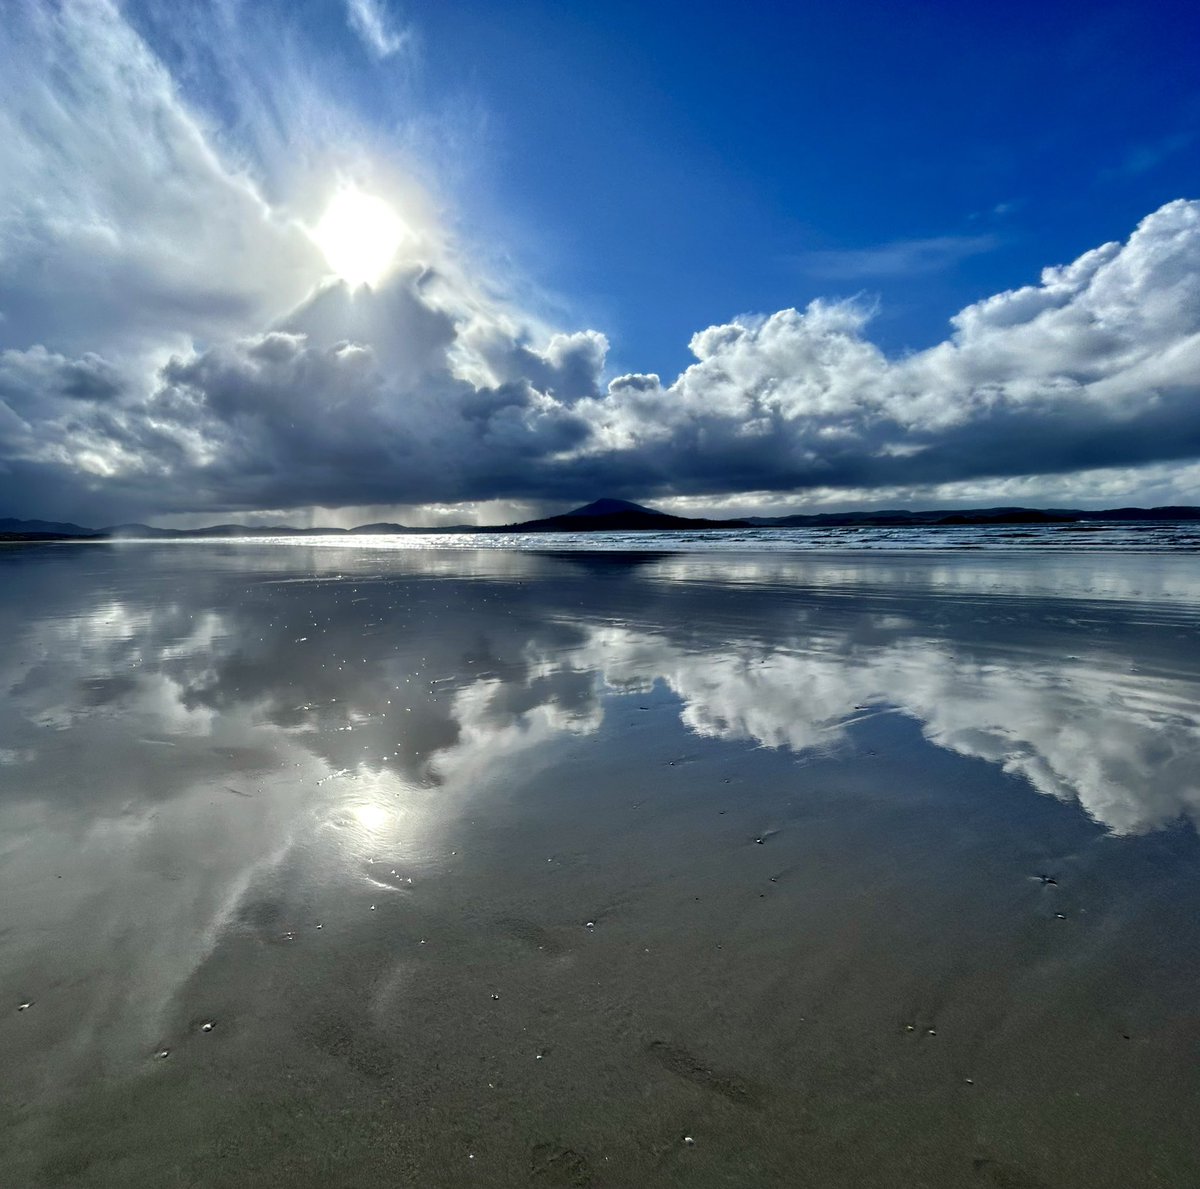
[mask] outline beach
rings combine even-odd
[[[1191,550],[1025,548],[1011,539],[989,549],[757,550],[734,541],[709,550],[647,536],[638,548],[548,541],[476,549],[266,542],[22,546],[0,550],[0,600],[9,634],[0,666],[0,1052],[0,1184],[16,1186],[795,1186],[1181,1187],[1200,1182],[1200,1020],[1194,995],[1200,970],[1200,562]]]

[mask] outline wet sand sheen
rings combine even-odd
[[[637,561],[434,554],[321,556],[300,547],[257,552],[201,547],[4,557],[0,598],[19,632],[3,667],[0,948],[10,1009],[0,1020],[9,1065],[0,1135],[0,1183],[19,1185],[201,1184],[1129,1186],[1195,1183],[1200,855],[1190,818],[1200,797],[1200,656],[1195,648],[1200,566],[1193,558],[717,559],[678,555]]]

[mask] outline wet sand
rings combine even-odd
[[[1200,857],[1193,821],[1200,799],[1200,560],[1190,555],[566,555],[191,545],[20,549],[0,554],[0,599],[10,639],[0,663],[0,1031],[0,1184],[19,1186],[1000,1186],[1187,1186],[1199,1183]]]

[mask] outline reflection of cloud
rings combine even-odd
[[[637,568],[597,571],[529,555],[343,554],[287,548],[265,555],[200,546],[44,553],[6,561],[0,613],[17,625],[0,657],[0,831],[5,905],[24,930],[7,951],[15,976],[52,980],[78,961],[125,970],[124,982],[83,991],[77,1024],[44,1067],[104,1054],[110,1022],[129,1019],[149,1046],[174,995],[222,932],[242,920],[244,901],[294,846],[338,878],[361,879],[356,863],[385,846],[408,864],[438,863],[454,821],[503,774],[535,772],[576,735],[598,731],[609,699],[665,685],[679,698],[682,726],[699,735],[803,752],[851,747],[863,708],[893,708],[918,722],[928,742],[1024,777],[1039,793],[1074,802],[1115,833],[1137,833],[1200,812],[1200,685],[1175,637],[1194,638],[1196,595],[1189,558],[970,558],[760,559],[674,556]],[[48,956],[38,931],[50,929],[62,943]],[[294,580],[323,564],[343,576]]]
[[[452,787],[468,787],[477,779],[520,756],[523,766],[536,762],[538,750],[565,734],[585,734],[597,730],[604,718],[598,681],[594,672],[566,667],[548,672],[544,671],[562,663],[561,658],[542,658],[542,673],[521,684],[478,682],[460,689],[454,697],[454,711],[460,726],[455,744],[439,754],[433,766],[439,778]]]
[[[767,551],[773,544],[770,538],[754,542],[760,554],[668,555],[655,562],[654,577],[674,583],[701,582],[752,587],[792,586],[833,593],[882,594],[887,598],[919,599],[931,591],[961,599],[1016,600],[1018,605],[1034,599],[1072,600],[1077,611],[1086,603],[1156,603],[1160,617],[1176,606],[1185,610],[1200,604],[1200,576],[1191,562],[1163,555],[1017,550],[952,556],[905,551],[902,561],[893,554],[881,556],[853,549],[816,556],[796,553],[786,540],[777,555]]]
[[[681,721],[698,735],[753,740],[769,747],[802,751],[845,742],[849,723],[867,706],[891,706],[919,721],[926,738],[936,745],[990,762],[1027,779],[1038,792],[1079,803],[1093,818],[1117,833],[1137,832],[1165,824],[1182,815],[1200,817],[1200,713],[1193,681],[1115,672],[1107,668],[1034,656],[965,657],[960,649],[936,638],[914,638],[899,619],[888,633],[895,639],[858,648],[844,635],[797,642],[794,652],[770,646],[699,651],[684,650],[663,637],[606,628],[582,654],[591,658],[610,684],[624,689],[654,673],[682,699]]]
[[[173,686],[159,674],[147,674],[123,702],[123,716],[96,707],[93,719],[79,711],[45,722],[7,781],[0,809],[6,918],[21,925],[6,937],[6,970],[51,1016],[53,1035],[43,1036],[37,1061],[13,1062],[31,1080],[14,1087],[29,1103],[76,1079],[79,1072],[102,1066],[111,1072],[138,1065],[161,1043],[174,995],[206,957],[233,917],[243,895],[288,852],[312,802],[295,788],[313,786],[314,759],[301,748],[264,740],[249,721],[209,720],[203,732],[194,730]],[[63,700],[63,692],[47,686],[30,695]]]
[[[309,863],[327,862],[338,877],[355,879],[355,865],[382,846],[411,864],[441,854],[446,824],[506,758],[530,762],[563,731],[591,729],[601,718],[595,676],[561,660],[582,632],[489,609],[488,600],[531,571],[528,559],[489,558],[490,585],[461,554],[454,559],[457,582],[444,574],[448,559],[396,559],[393,579],[280,581],[278,556],[248,579],[238,549],[194,550],[166,549],[156,553],[48,554],[0,559],[14,580],[0,582],[0,611],[14,626],[0,661],[0,759],[6,774],[0,797],[0,834],[5,908],[21,923],[21,937],[5,943],[8,968],[31,995],[78,969],[121,969],[122,976],[63,993],[74,1014],[35,1064],[41,1079],[21,1087],[30,1100],[95,1061],[139,1061],[160,1041],[172,1000],[226,929],[238,928],[244,902],[299,840]],[[346,568],[347,559],[305,551],[308,562]],[[93,562],[101,574],[84,583],[78,577]],[[52,953],[44,945],[48,930],[58,939]]]
[[[92,792],[87,812],[115,812],[131,797],[160,797],[166,765],[152,757],[170,746],[170,767],[191,779],[220,779],[225,768],[201,749],[219,743],[239,764],[267,764],[280,748],[317,758],[322,770],[359,773],[447,791],[499,755],[528,754],[563,732],[593,732],[602,721],[604,693],[642,693],[661,680],[681,698],[683,725],[700,734],[798,750],[836,745],[861,706],[889,705],[919,720],[929,741],[1019,772],[1040,792],[1078,801],[1098,820],[1121,833],[1148,828],[1199,808],[1195,686],[1173,657],[1130,673],[1128,655],[1147,644],[1114,634],[1130,596],[1159,601],[1153,613],[1166,631],[1186,630],[1195,581],[1173,559],[1095,558],[849,559],[668,557],[599,585],[556,562],[512,555],[407,555],[391,563],[399,577],[268,582],[234,604],[222,594],[237,572],[210,573],[166,601],[109,591],[103,601],[64,614],[52,602],[29,650],[13,649],[3,670],[10,701],[3,745],[9,767],[54,764],[45,733],[52,730],[65,764],[84,745],[112,757],[142,739],[108,801]],[[714,583],[763,614],[726,623],[709,597]],[[931,588],[943,592],[943,618],[932,626],[925,601]],[[195,555],[165,549],[154,557],[166,569]],[[1026,617],[1054,592],[1056,617]],[[537,585],[538,566],[553,568],[557,582]],[[651,588],[662,601],[651,612],[643,595]],[[780,582],[804,597],[781,599]],[[1085,659],[1059,660],[1074,648]],[[613,594],[630,604],[605,606]]]

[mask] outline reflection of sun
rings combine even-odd
[[[353,287],[375,284],[386,274],[402,241],[410,234],[408,227],[398,213],[384,200],[351,187],[340,189],[329,205],[311,235],[324,254],[331,269]]]
[[[354,807],[351,812],[360,825],[372,832],[379,830],[388,823],[390,816],[389,812],[381,806],[369,802]]]

